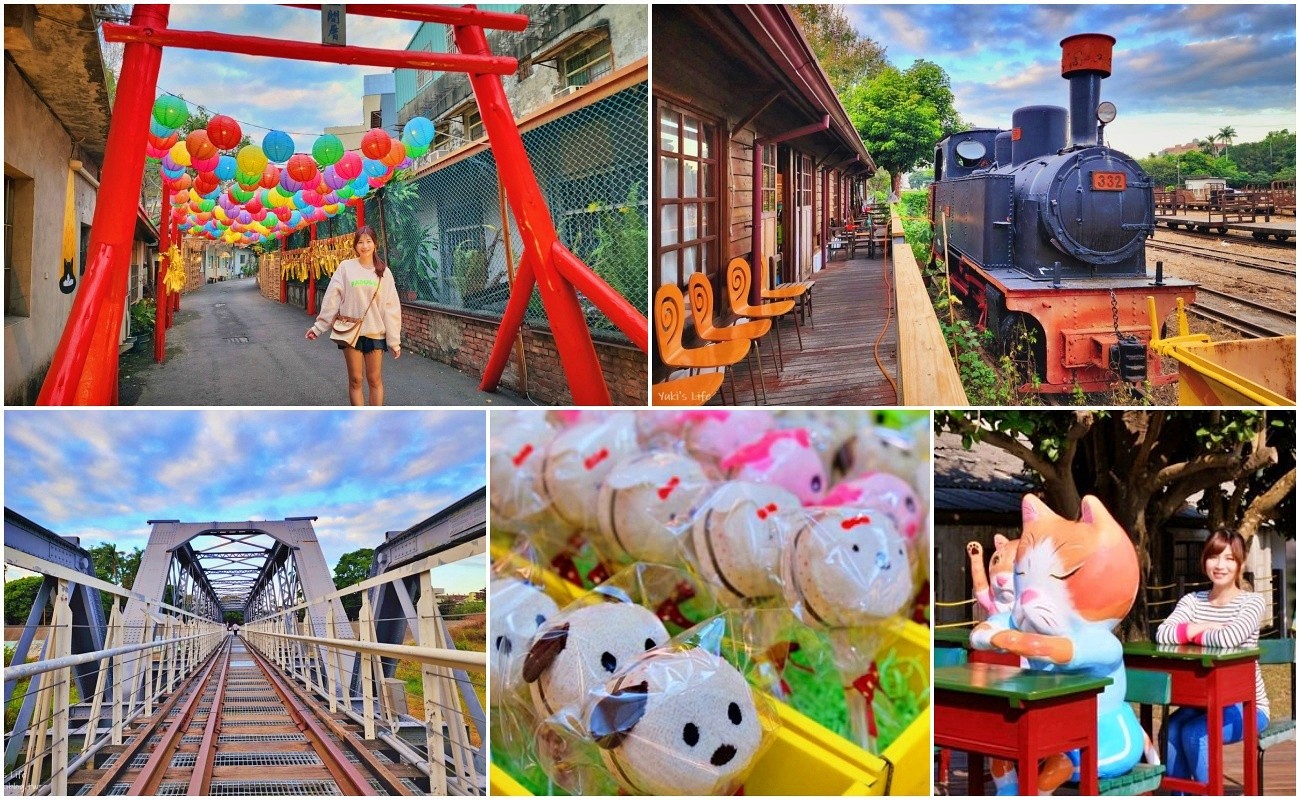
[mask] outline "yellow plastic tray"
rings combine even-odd
[[[929,706],[880,756],[874,755],[783,703],[774,702],[780,723],[773,742],[754,766],[745,787],[745,795],[930,795],[930,711]],[[899,625],[883,643],[883,648],[894,647],[900,657],[916,658],[927,667],[924,675],[915,676],[913,690],[929,689],[930,637],[928,628],[909,622]],[[537,570],[532,576],[561,606],[580,595],[583,591],[547,570]],[[493,764],[490,777],[492,795],[524,796],[530,793],[504,771]],[[493,561],[512,556],[506,551],[494,546],[492,550]]]

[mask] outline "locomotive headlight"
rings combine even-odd
[[[1117,117],[1117,109],[1115,105],[1108,101],[1103,101],[1097,106],[1096,113],[1097,119],[1103,124],[1109,124]]]

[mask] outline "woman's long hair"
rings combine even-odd
[[[382,280],[386,269],[386,264],[379,258],[378,251],[378,239],[373,229],[369,226],[363,225],[354,233],[353,248],[355,254],[357,243],[362,236],[368,236],[375,245],[375,251],[372,257],[375,270],[378,278]]]

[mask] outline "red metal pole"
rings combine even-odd
[[[359,198],[353,201],[355,207],[356,221],[356,227],[358,230],[365,225],[365,217],[364,200]]]
[[[314,317],[316,313],[315,303],[316,285],[315,263],[311,263],[309,270],[308,287],[306,301],[306,310],[307,314]],[[310,230],[310,240],[313,245],[317,238],[317,229],[318,223],[312,223]],[[311,259],[315,262],[314,252]]]
[[[342,47],[250,36],[201,31],[170,30],[137,24],[127,25],[103,23],[102,30],[105,41],[131,43],[148,42],[158,46],[236,53],[247,55],[338,64],[485,74],[510,75],[517,71],[517,61],[514,57],[493,56],[488,53],[474,55],[420,51],[400,51],[350,46]]]
[[[172,218],[168,205],[164,202],[162,211],[163,217],[160,221],[160,245],[163,257],[158,261],[155,295],[155,351],[154,355],[156,363],[163,363],[165,359],[166,307],[166,289],[163,279],[166,273],[169,258],[168,253],[171,241]],[[167,193],[163,190],[164,199]]]
[[[145,159],[144,144],[155,95],[162,51],[155,43],[140,42],[126,45],[104,156],[100,193],[95,206],[85,279],[76,297],[37,402],[42,405],[105,405],[111,400],[115,386],[119,336],[129,280],[129,262]],[[162,31],[168,23],[169,5],[135,5],[131,23]]]
[[[348,14],[363,16],[448,24],[477,25],[484,28],[517,31],[525,30],[529,21],[528,15],[485,11],[469,6],[460,7],[428,5],[350,4],[346,10]],[[317,10],[321,9],[321,4],[283,4],[289,7]]]
[[[494,391],[510,356],[510,344],[519,333],[533,289],[536,284],[536,272],[531,251],[525,251],[520,261],[505,311],[479,388],[485,391]],[[501,346],[504,341],[507,345]]]
[[[558,237],[499,77],[480,73],[470,73],[469,77],[497,165],[499,178],[505,185],[507,198],[523,239],[524,252],[521,262],[532,260],[541,296],[553,333],[568,386],[576,405],[610,405],[610,396],[582,310],[573,287],[557,271],[552,260],[552,248]],[[496,387],[512,346],[516,330],[507,331],[504,319],[493,346],[492,362],[501,366],[485,373],[481,388],[490,391]],[[490,52],[483,29],[473,26],[454,26],[455,43],[462,54],[483,56]],[[518,281],[512,290],[511,305],[526,282]]]
[[[552,249],[556,269],[599,309],[643,352],[648,352],[649,345],[648,320],[622,296],[590,270],[586,264],[557,240]]]

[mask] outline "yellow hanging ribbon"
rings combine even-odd
[[[178,293],[184,289],[186,282],[185,270],[180,249],[173,243],[168,251],[169,266],[163,278],[163,282],[168,291]]]

